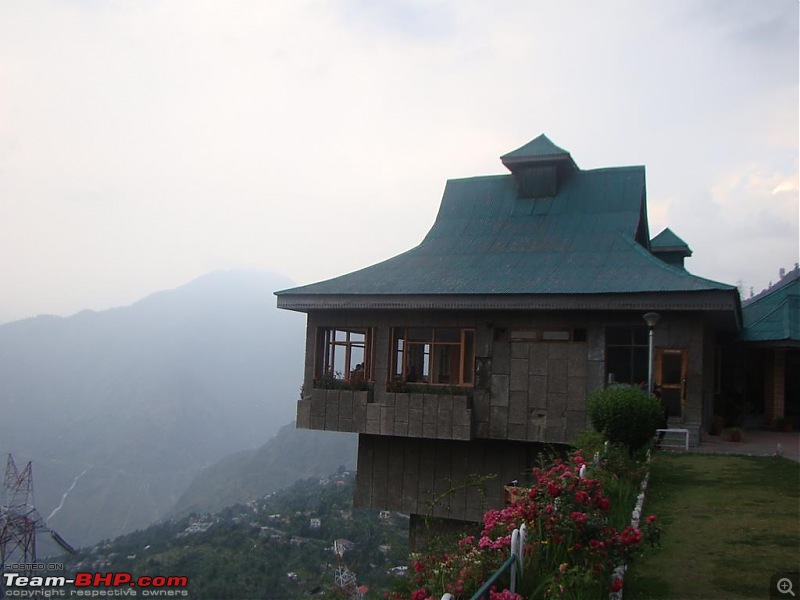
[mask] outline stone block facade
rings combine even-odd
[[[529,476],[537,453],[547,446],[569,444],[590,425],[585,404],[591,391],[604,385],[608,379],[607,332],[609,327],[642,327],[641,313],[446,312],[345,311],[309,314],[304,392],[298,403],[297,427],[360,433],[356,504],[411,514],[426,514],[449,519],[478,520],[484,503],[500,507],[503,483]],[[465,327],[474,332],[474,383],[461,389],[448,387],[450,393],[392,392],[392,327]],[[704,422],[710,418],[704,406],[713,399],[715,337],[700,315],[664,314],[654,334],[654,347],[685,354],[680,415],[671,419],[671,426],[690,429],[690,444],[698,445]],[[317,329],[367,327],[372,331],[372,378],[366,391],[314,388],[319,349]],[[471,477],[492,473],[496,478],[485,482],[486,494],[458,486]],[[541,339],[558,333],[563,339]]]

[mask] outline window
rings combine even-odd
[[[413,383],[421,383],[451,385],[472,385],[474,380],[474,330],[454,328],[392,328],[392,380]]]
[[[605,331],[606,337],[606,380],[610,383],[640,384],[648,380],[648,330],[646,326],[634,327],[606,327]]]
[[[511,331],[511,340],[514,342],[561,342],[586,342],[587,338],[586,329],[582,328],[565,328],[561,329],[523,329]]]
[[[317,358],[315,370],[315,377],[320,378],[325,376],[350,382],[372,381],[372,328],[320,328],[318,332],[318,339]]]

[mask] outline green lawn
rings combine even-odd
[[[770,576],[777,571],[798,571],[800,561],[800,464],[782,458],[687,454],[675,455],[659,453],[654,456],[644,514],[657,514],[662,527],[662,549],[649,552],[632,566],[625,578],[625,600],[666,599],[704,599],[769,598]]]

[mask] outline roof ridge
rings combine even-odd
[[[747,299],[743,300],[742,305],[745,306],[750,306],[759,302],[764,299],[781,290],[785,287],[800,279],[800,269],[794,268],[783,276],[784,277],[774,284],[764,289],[757,294]]]

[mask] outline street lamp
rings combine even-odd
[[[648,393],[652,395],[653,389],[653,365],[654,343],[654,328],[660,317],[659,313],[649,312],[642,315],[649,328],[649,343],[648,366]]]

